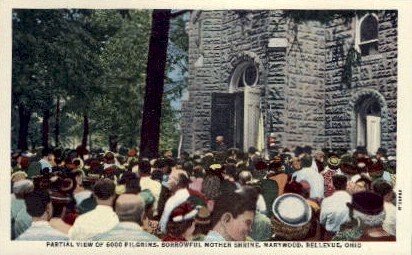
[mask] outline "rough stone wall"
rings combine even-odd
[[[320,22],[310,21],[299,24],[289,21],[287,32],[287,38],[289,43],[286,61],[285,111],[286,120],[284,129],[287,134],[285,145],[289,147],[300,145],[309,145],[319,148],[323,146],[324,140],[324,99],[325,43],[324,28]]]
[[[325,136],[328,140],[328,145],[335,148],[351,148],[351,134],[350,129],[352,128],[351,123],[351,110],[347,109],[351,96],[351,92],[344,85],[342,81],[342,75],[347,53],[352,44],[354,44],[355,25],[354,20],[347,20],[342,17],[326,24],[325,32],[325,41],[326,53],[325,64],[326,68],[325,73]]]
[[[211,93],[220,89],[221,65],[221,54],[220,50],[222,29],[221,27],[223,11],[202,11],[196,18],[196,22],[190,23],[189,30],[189,71],[189,97],[187,107],[182,110],[189,113],[191,118],[183,120],[185,127],[181,126],[183,134],[192,134],[183,138],[183,149],[192,152],[203,149],[211,148],[210,147]]]
[[[325,136],[330,138],[332,143],[332,147],[353,148],[356,146],[356,122],[354,108],[357,100],[363,95],[369,95],[376,98],[379,102],[381,106],[381,130],[382,134],[381,141],[382,146],[389,149],[389,154],[394,154],[396,147],[396,125],[397,79],[397,13],[394,11],[381,11],[376,13],[378,17],[378,37],[379,43],[378,50],[378,54],[361,57],[360,66],[352,68],[353,72],[351,86],[347,86],[342,83],[342,73],[346,55],[350,47],[355,42],[356,30],[359,22],[354,18],[349,23],[341,17],[326,25],[326,66],[325,125]]]
[[[285,101],[286,71],[287,70],[286,59],[287,47],[283,48],[276,48],[274,47],[267,50],[268,66],[267,77],[266,94],[265,92],[268,111],[266,114],[266,121],[265,123],[268,133],[274,132],[277,136],[278,141],[283,145],[285,145],[287,141],[287,137],[285,134],[285,129],[286,117],[285,112],[286,106]],[[283,11],[270,11],[268,30],[270,38],[282,40],[286,38],[288,26],[287,20],[284,17]]]
[[[397,13],[393,11],[382,11],[377,13],[379,20],[379,54],[362,58],[360,67],[351,68],[353,73],[351,87],[343,84],[342,77],[347,53],[355,42],[357,18],[349,19],[338,17],[332,21],[324,23],[310,21],[295,25],[293,21],[285,17],[282,10],[243,12],[227,11],[202,11],[195,21],[189,24],[189,101],[184,103],[182,128],[183,136],[183,149],[192,152],[197,150],[210,148],[211,96],[213,92],[228,92],[232,73],[238,63],[248,58],[258,64],[260,78],[258,84],[262,91],[262,112],[264,113],[266,133],[275,132],[282,146],[309,145],[319,148],[326,145],[335,148],[355,148],[356,122],[354,114],[354,105],[360,96],[367,94],[376,98],[382,106],[382,145],[387,148],[396,148],[397,48]],[[285,48],[274,48],[268,47],[269,40],[274,38],[283,39],[287,42]]]

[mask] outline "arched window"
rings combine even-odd
[[[359,44],[359,48],[362,56],[372,55],[378,53],[378,20],[376,16],[372,14],[368,14],[363,18],[361,19],[359,33],[360,39]]]
[[[247,61],[239,64],[235,69],[231,79],[231,88],[234,89],[238,88],[242,88],[246,86],[250,86],[251,87],[257,85],[259,77],[259,72],[258,68],[255,63]]]

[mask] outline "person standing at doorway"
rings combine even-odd
[[[228,149],[227,146],[224,141],[224,136],[217,136],[215,140],[216,144],[216,151],[220,152],[224,152]]]

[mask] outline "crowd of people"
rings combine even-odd
[[[279,149],[267,160],[253,147],[244,153],[234,148],[228,149],[222,143],[217,151],[207,151],[193,155],[184,152],[176,159],[171,151],[166,151],[160,158],[150,159],[140,157],[137,149],[133,148],[119,153],[98,151],[90,151],[80,146],[76,150],[44,149],[38,152],[14,152],[11,156],[12,167],[11,180],[11,235],[13,240],[31,240],[150,241],[178,242],[193,241],[206,241],[210,242],[231,241],[394,241],[396,237],[396,213],[394,188],[396,180],[396,159],[387,155],[386,150],[381,148],[373,155],[369,155],[365,147],[359,147],[354,151],[324,149],[314,152],[310,146]]]

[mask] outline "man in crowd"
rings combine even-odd
[[[251,187],[243,187],[233,192],[221,194],[217,200],[214,207],[211,218],[212,229],[205,238],[205,241],[209,242],[224,241],[245,241],[251,232],[256,209],[257,193],[255,189]]]
[[[320,224],[324,227],[326,231],[324,240],[329,240],[340,230],[340,226],[345,222],[349,221],[349,208],[347,207],[347,203],[350,203],[352,199],[351,195],[346,191],[347,181],[347,177],[343,175],[333,175],[332,179],[335,190],[331,196],[327,197],[322,201],[320,215]]]
[[[216,139],[216,151],[221,152],[225,152],[227,150],[227,146],[224,141],[224,137],[222,136],[217,136]]]
[[[395,198],[395,194],[391,185],[385,181],[383,180],[377,180],[373,185],[373,191],[378,194],[382,196],[384,200],[384,204],[385,218],[382,225],[383,230],[393,236],[396,236],[396,207],[393,202]]]
[[[93,193],[96,199],[97,204],[96,208],[88,212],[77,217],[75,222],[69,231],[69,236],[71,240],[86,240],[91,238],[96,235],[107,231],[111,229],[119,223],[118,217],[113,210],[113,204],[115,196],[115,184],[109,179],[102,179],[97,181],[93,188]]]
[[[167,201],[165,205],[163,213],[159,222],[160,229],[162,233],[166,233],[167,224],[169,220],[170,215],[175,208],[180,205],[186,201],[192,201],[196,205],[205,206],[207,202],[205,197],[202,193],[189,189],[189,185],[190,181],[188,174],[184,170],[180,169],[174,169],[171,173],[168,180],[168,186],[172,195]]]
[[[139,163],[140,186],[142,190],[149,189],[155,198],[155,201],[153,206],[153,210],[155,217],[157,214],[157,207],[160,196],[161,188],[161,183],[152,179],[151,176],[151,166],[149,161],[145,159],[142,159]]]
[[[55,158],[53,153],[51,149],[45,148],[44,148],[41,153],[42,157],[39,161],[39,162],[41,165],[41,173],[51,173],[52,171],[52,167],[55,166]]]
[[[295,177],[297,182],[306,181],[310,186],[310,195],[309,197],[314,200],[321,200],[324,196],[324,180],[321,174],[318,173],[312,166],[312,157],[308,154],[303,154],[302,158],[301,156],[301,161],[302,169],[293,173],[292,178]]]
[[[18,181],[13,184],[13,192],[15,196],[11,200],[11,221],[12,241],[29,228],[32,222],[32,218],[27,212],[26,204],[24,198],[26,195],[33,191],[34,186],[31,180],[24,179]]]
[[[67,236],[59,231],[55,229],[50,226],[49,221],[52,215],[52,209],[51,200],[48,192],[43,190],[36,190],[26,195],[25,200],[26,205],[28,214],[32,217],[32,224],[24,233],[19,236],[16,240],[25,241],[65,241],[69,240]]]
[[[159,241],[159,238],[147,232],[142,229],[142,221],[144,216],[145,208],[145,204],[141,196],[133,194],[122,194],[117,198],[115,206],[115,211],[119,218],[120,223],[113,228],[107,232],[97,235],[91,238],[91,240],[96,241]]]

